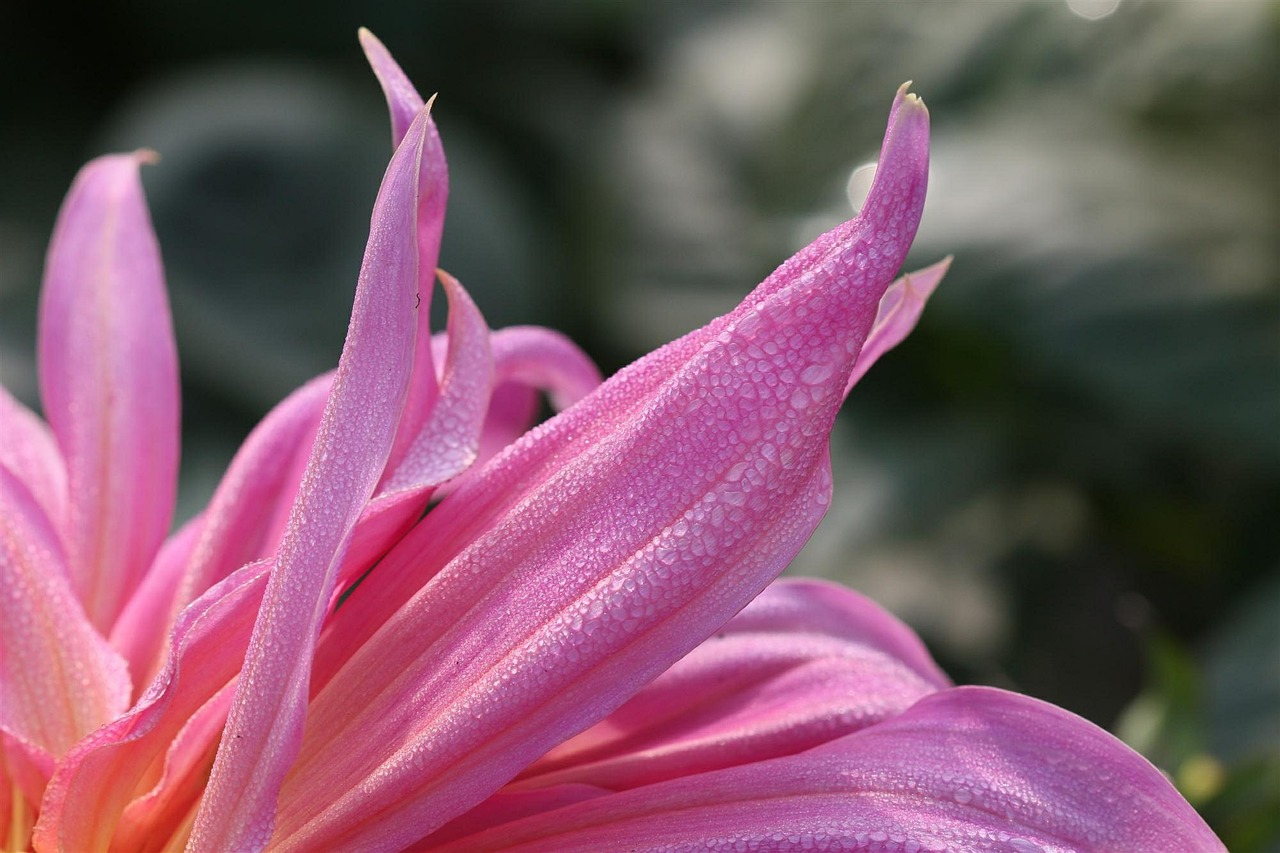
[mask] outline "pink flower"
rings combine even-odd
[[[908,334],[947,263],[893,282],[919,223],[927,175],[928,111],[904,86],[893,103],[877,176],[862,213],[789,259],[733,312],[636,362],[602,385],[586,357],[554,332],[526,327],[491,333],[458,282],[440,273],[451,311],[447,334],[432,340],[425,325],[447,194],[445,159],[428,108],[379,42],[362,32],[362,42],[388,98],[396,146],[376,206],[340,365],[284,400],[247,439],[206,510],[169,537],[179,444],[177,366],[159,256],[137,175],[145,154],[104,157],[85,167],[65,202],[50,249],[40,315],[41,390],[48,424],[0,393],[0,785],[0,839],[44,851],[126,850],[673,849],[1220,849],[1217,839],[1155,769],[1104,732],[1055,707],[999,690],[951,687],[910,630],[854,592],[820,582],[773,582],[822,518],[831,490],[827,437],[843,397],[873,362]],[[538,391],[549,391],[562,414],[527,433]]]

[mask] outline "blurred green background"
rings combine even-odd
[[[1234,850],[1280,849],[1280,284],[1277,278],[1280,5],[1259,0],[1216,2],[656,2],[648,0],[561,2],[106,2],[68,7],[9,0],[0,14],[0,382],[34,402],[34,309],[44,248],[61,195],[84,159],[113,148],[155,147],[164,159],[145,174],[168,269],[185,384],[184,513],[204,501],[240,438],[273,401],[338,358],[373,197],[390,148],[381,96],[355,42],[359,24],[380,35],[425,93],[440,92],[435,112],[449,155],[453,186],[442,263],[469,287],[493,326],[539,321],[571,333],[610,371],[728,308],[790,253],[851,212],[847,183],[854,168],[874,158],[893,90],[908,78],[930,106],[935,129],[930,199],[909,269],[954,253],[954,268],[910,342],[879,365],[851,397],[834,439],[837,493],[830,515],[792,571],[838,578],[874,596],[916,628],[956,679],[1012,687],[1060,704],[1120,733],[1167,769]]]

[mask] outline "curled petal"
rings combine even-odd
[[[48,255],[39,316],[39,369],[44,410],[66,461],[68,493],[68,558],[73,586],[93,624],[106,633],[153,560],[170,526],[176,490],[179,430],[177,357],[159,252],[143,196],[138,167],[148,154],[101,157],[82,168],[61,209]]]
[[[493,361],[489,344],[489,330],[476,306],[456,279],[440,270],[440,277],[450,304],[449,327],[447,332],[448,348],[440,394],[425,422],[384,488],[390,492],[419,488],[426,484],[436,485],[455,476],[474,462],[493,380]]]
[[[428,117],[424,108],[393,156],[376,203],[347,339],[299,494],[277,554],[215,763],[188,845],[191,850],[262,849],[271,834],[278,788],[297,751],[302,732],[314,646],[355,524],[375,489],[390,456],[413,365],[417,320],[415,309],[418,268],[417,227],[419,172]]]
[[[693,776],[593,799],[514,822],[433,849],[441,851],[591,851],[609,848],[618,837],[638,849],[788,850],[805,847],[972,851],[987,850],[1009,853],[1064,853],[1079,850],[1224,850],[1220,841],[1154,766],[1093,724],[1047,703],[991,688],[954,688],[925,697],[904,714],[799,755]]]
[[[401,848],[476,804],[549,748],[606,715],[734,615],[782,570],[820,520],[831,494],[827,438],[852,367],[918,224],[927,171],[928,112],[913,96],[903,95],[864,213],[767,279],[736,311],[632,366],[581,402],[516,443],[437,508],[386,557],[334,618],[361,621],[380,606],[361,607],[362,596],[389,604],[406,583],[421,587],[316,695],[298,762],[282,790],[274,846],[291,851],[322,843],[373,850]]]
[[[491,344],[495,363],[495,386],[510,383],[546,392],[554,410],[563,411],[596,389],[602,383],[599,370],[586,354],[567,337],[553,330],[531,326],[517,326],[502,329],[494,333]]]
[[[529,429],[537,412],[540,392],[547,394],[555,412],[563,411],[596,389],[602,383],[599,371],[587,355],[565,336],[552,330],[538,327],[510,327],[495,332],[492,339],[495,367],[494,390],[481,444],[480,456],[483,461],[495,455]]]

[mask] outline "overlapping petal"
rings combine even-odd
[[[996,689],[967,687],[946,690],[926,697],[903,714],[798,755],[678,779],[551,810],[434,848],[440,851],[596,851],[613,847],[622,838],[633,849],[698,850],[880,849],[1060,853],[1079,850],[1223,850],[1221,843],[1157,770],[1119,741],[1082,719],[1046,703]]]
[[[773,584],[728,624],[599,724],[560,745],[526,770],[507,790],[525,790],[575,782],[618,791],[699,772],[796,753],[900,713],[922,696],[951,685],[910,630],[867,599],[839,586],[813,581],[786,581]]]
[[[355,524],[377,485],[389,458],[414,363],[417,321],[418,251],[417,239],[418,185],[427,118],[424,108],[394,154],[375,207],[348,335],[303,482],[273,567],[214,767],[193,829],[190,846],[194,850],[260,848],[271,833],[277,788],[295,755],[305,717],[313,649]]]
[[[350,328],[338,369],[297,391],[254,430],[206,509],[160,547],[171,506],[177,418],[176,371],[159,259],[136,174],[142,156],[104,158],[85,168],[63,209],[50,257],[41,321],[42,384],[53,432],[0,389],[0,709],[0,782],[22,792],[0,825],[23,845],[31,808],[44,793],[33,843],[43,852],[124,849],[596,850],[627,846],[667,849],[833,847],[1036,850],[1221,846],[1154,768],[1105,733],[1060,709],[1000,691],[952,687],[908,628],[860,595],[823,582],[774,580],[826,512],[831,486],[827,438],[841,401],[870,366],[910,332],[950,260],[892,282],[920,221],[928,166],[928,114],[904,86],[895,99],[875,180],[861,213],[788,260],[731,313],[648,356],[602,385],[592,363],[562,335],[523,326],[491,334],[465,289],[440,272],[450,309],[448,334],[431,338],[426,324],[448,189],[445,159],[428,107],[378,39],[362,30],[361,43],[387,97],[395,150],[376,204]],[[543,391],[561,415],[527,433]],[[127,663],[137,679],[156,676],[131,709]]]
[[[825,440],[853,365],[918,223],[927,170],[928,114],[914,96],[900,95],[905,105],[886,135],[884,158],[864,216],[842,227],[823,254],[784,266],[729,316],[626,370],[560,417],[517,443],[427,517],[385,560],[334,619],[360,625],[368,614],[358,605],[366,589],[415,574],[421,589],[366,642],[343,641],[358,650],[320,691],[312,704],[304,746],[281,794],[274,845],[287,851],[321,843],[394,850],[479,802],[551,746],[601,718],[740,610],[787,564],[826,510],[830,482]]]
[[[130,685],[125,663],[91,625],[72,588],[61,543],[54,528],[26,487],[4,468],[0,467],[0,750],[4,751],[9,771],[30,803],[38,803],[56,762],[83,736],[121,713],[128,703]]]

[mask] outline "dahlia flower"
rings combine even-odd
[[[1002,690],[952,686],[908,628],[855,592],[818,581],[775,581],[823,516],[832,486],[827,444],[836,413],[858,377],[909,332],[947,263],[895,280],[919,222],[927,178],[929,113],[904,85],[893,102],[874,184],[860,214],[787,260],[732,312],[648,355],[602,384],[589,360],[565,338],[542,328],[489,329],[459,282],[439,272],[450,310],[447,332],[433,339],[426,326],[447,196],[446,163],[430,109],[376,38],[360,35],[390,108],[395,148],[374,208],[347,339],[337,367],[284,399],[246,439],[205,510],[170,534],[179,454],[178,364],[159,253],[138,176],[148,152],[101,157],[83,168],[61,210],[49,250],[38,323],[42,419],[0,392],[0,786],[0,834],[9,848],[45,850],[773,850],[790,848],[904,850],[1220,849],[1217,839],[1153,766],[1101,730],[1058,708]],[[540,392],[562,411],[530,430]]]

